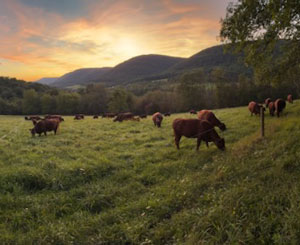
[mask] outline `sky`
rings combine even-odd
[[[99,67],[111,67],[135,56],[146,54],[158,54],[182,57],[188,57],[206,48],[220,44],[218,37],[220,28],[220,19],[225,17],[227,5],[233,0],[0,0],[0,76],[14,77],[28,81],[34,81],[44,77],[59,77],[66,73],[80,68]]]

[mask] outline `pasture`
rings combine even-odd
[[[217,117],[226,124],[228,131],[222,132],[216,128],[220,136],[225,138],[227,150],[222,153],[212,142],[208,149],[203,142],[196,153],[196,139],[182,138],[179,152],[175,147],[171,123],[176,118],[195,118],[197,115],[178,114],[163,118],[162,128],[155,128],[150,117],[139,122],[127,121],[120,123],[107,119],[87,117],[83,120],[76,121],[71,117],[64,117],[56,136],[51,131],[48,136],[32,137],[29,131],[33,124],[20,116],[0,116],[0,244],[198,244],[271,244],[300,244],[300,102],[295,100],[294,104],[288,104],[281,118],[271,118],[267,112],[265,118],[266,130],[264,139],[260,138],[259,117],[251,117],[247,107],[214,110]]]

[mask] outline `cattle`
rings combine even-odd
[[[116,114],[114,113],[104,113],[102,116],[102,118],[112,118],[116,116]]]
[[[94,119],[98,119],[100,117],[98,115],[94,115],[93,118]]]
[[[265,108],[261,105],[260,105],[257,103],[253,101],[251,101],[250,103],[249,101],[248,108],[251,114],[251,117],[254,113],[256,115],[260,115],[260,109],[261,107]]]
[[[138,116],[142,119],[143,118],[147,118],[147,114],[142,114]]]
[[[134,114],[130,112],[125,112],[127,113],[119,113],[115,119],[112,121],[117,122],[115,121],[121,122],[125,120],[131,120],[134,116]]]
[[[269,102],[268,106],[270,115],[273,116],[274,116],[275,108],[275,103],[271,101],[272,102]]]
[[[40,137],[43,132],[46,137],[47,133],[47,132],[54,131],[54,134],[56,134],[58,128],[60,123],[60,121],[56,119],[45,119],[38,121],[34,121],[34,127],[35,128],[29,129],[33,137],[35,134],[39,134]]]
[[[226,129],[226,125],[218,120],[214,114],[214,113],[208,110],[202,110],[198,112],[198,119],[201,120],[206,120],[210,122],[214,127],[216,126],[220,128],[220,130],[225,131]]]
[[[169,112],[165,113],[164,114],[165,117],[170,116],[171,116],[171,113]]]
[[[277,99],[274,104],[275,104],[275,109],[277,117],[281,116],[280,115],[280,114],[286,106],[286,104],[285,100],[281,99]]]
[[[84,119],[84,115],[82,114],[77,114],[74,116],[74,120],[80,120]]]
[[[293,98],[291,94],[290,93],[287,97],[287,101],[290,103],[293,103]]]
[[[208,148],[208,142],[214,142],[217,147],[221,150],[225,150],[225,140],[219,136],[215,130],[213,125],[209,122],[205,120],[193,119],[181,119],[179,118],[174,120],[172,124],[175,138],[175,144],[178,150],[179,148],[179,143],[182,136],[184,136],[188,138],[197,138],[197,145],[196,149],[198,152],[201,141],[205,141]]]
[[[267,98],[266,100],[265,98],[265,104],[267,108],[270,102],[271,102],[271,98]]]
[[[25,120],[35,120],[38,121],[36,120],[41,120],[43,119],[39,116],[25,116]]]
[[[152,119],[155,127],[156,125],[159,129],[161,126],[162,121],[163,119],[163,115],[159,112],[157,112],[153,114]]]
[[[192,114],[197,114],[196,110],[190,110],[189,113]]]
[[[47,115],[43,118],[48,119],[57,119],[61,122],[65,120],[64,119],[61,115]]]

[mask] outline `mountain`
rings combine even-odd
[[[62,88],[70,87],[76,85],[85,85],[89,83],[101,82],[109,86],[134,83],[144,81],[151,81],[174,77],[179,75],[184,72],[196,69],[202,68],[207,72],[211,71],[213,68],[220,67],[225,69],[230,74],[237,75],[241,73],[245,73],[249,74],[252,72],[244,64],[238,61],[242,58],[242,54],[224,53],[224,45],[217,45],[203,50],[188,58],[183,58],[160,55],[143,55],[132,58],[112,68],[88,68],[76,70],[66,74],[59,78],[50,85]]]
[[[248,68],[239,60],[242,58],[242,54],[234,54],[229,52],[227,53],[224,52],[224,45],[217,45],[219,46],[214,46],[203,50],[199,52],[187,59],[181,62],[176,64],[166,71],[166,74],[177,74],[182,72],[199,68],[203,68],[205,71],[209,71],[216,67],[222,67],[231,72],[249,72]]]
[[[60,77],[53,83],[50,85],[57,87],[64,88],[76,85],[85,85],[89,83],[98,82],[101,77],[106,73],[112,69],[113,68],[107,67],[103,67],[105,68],[82,68],[66,74],[61,77]]]
[[[104,75],[101,80],[106,82],[113,83],[117,83],[132,82],[138,80],[144,79],[150,77],[160,74],[167,70],[174,65],[184,61],[185,58],[174,57],[161,55],[155,55],[144,55],[135,57],[124,62],[116,66]]]
[[[42,84],[46,85],[50,85],[55,82],[58,78],[43,78],[34,82]]]

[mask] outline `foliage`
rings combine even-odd
[[[226,141],[226,152],[219,151],[212,143],[208,149],[205,144],[200,146],[199,152],[195,151],[196,143],[195,139],[182,138],[180,151],[176,151],[171,124],[176,117],[187,118],[196,117],[189,114],[178,114],[164,118],[162,129],[154,128],[151,118],[136,122],[113,123],[111,119],[101,119],[95,120],[89,117],[81,121],[74,121],[72,117],[65,117],[65,122],[61,123],[58,134],[32,138],[28,129],[32,127],[32,123],[16,116],[0,116],[0,222],[0,244],[183,244],[299,244],[300,228],[299,192],[300,188],[300,147],[299,101],[288,104],[282,118],[273,118],[266,115],[266,138],[261,139],[259,135],[259,117],[251,117],[247,107],[218,110],[214,111],[218,118],[226,124],[228,130],[224,132],[217,131]]]
[[[300,63],[299,59],[300,49],[299,43],[300,39],[300,1],[262,0],[258,1],[246,0],[239,0],[236,4],[231,3],[228,7],[226,17],[222,22],[222,28],[220,32],[221,39],[225,42],[231,42],[231,46],[236,52],[244,51],[246,54],[246,62],[252,65],[255,71],[257,80],[262,83],[274,84],[278,83],[287,82],[299,83],[299,79],[295,81],[295,74],[299,74],[300,69],[299,65]]]

